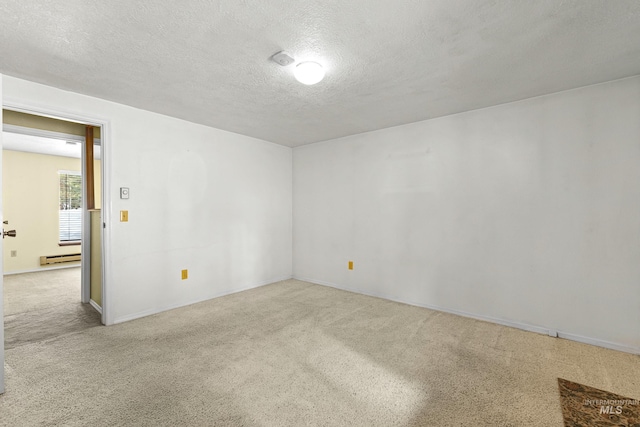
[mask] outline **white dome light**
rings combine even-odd
[[[324,78],[325,72],[321,65],[315,62],[302,62],[297,65],[294,71],[294,75],[297,80],[302,83],[306,85],[311,85],[315,84],[319,82]]]

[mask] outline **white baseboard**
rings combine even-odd
[[[102,314],[102,309],[94,300],[90,299],[89,303],[98,313]]]
[[[114,324],[122,323],[140,318],[183,307],[210,300],[216,298],[237,293],[256,288],[281,281],[288,280],[292,278],[291,276],[282,278],[278,278],[261,282],[236,289],[230,291],[226,291],[209,295],[205,297],[187,302],[167,305],[159,308],[155,308],[132,314],[116,317],[113,323]]]
[[[70,268],[81,267],[80,261],[76,263],[69,263],[69,265],[58,266],[54,267],[46,267],[37,269],[25,270],[6,272],[3,273],[4,276],[20,274],[39,272]]]
[[[357,292],[332,283],[307,278],[297,277],[293,279],[331,287],[349,292],[357,293],[369,296],[420,307],[470,318],[537,333],[548,335],[555,333],[560,338],[596,346],[633,354],[640,355],[640,348],[632,347],[603,340],[560,331],[561,330],[547,328],[509,320],[482,315],[421,303],[393,298],[378,294],[363,292]]]
[[[558,337],[569,340],[587,344],[619,351],[633,354],[640,355],[640,348],[636,348],[623,345],[603,340],[586,337],[579,335],[558,331]]]

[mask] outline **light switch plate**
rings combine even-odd
[[[129,199],[129,188],[125,187],[121,187],[120,190],[120,198],[123,199]]]

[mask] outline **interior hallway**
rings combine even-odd
[[[294,426],[309,425],[340,426],[562,426],[557,376],[631,397],[640,397],[640,356],[610,350],[294,280],[288,280],[108,327],[88,329],[53,340],[26,343],[6,351],[7,391],[0,401],[0,423],[7,425],[139,425]]]
[[[10,349],[31,343],[48,340],[101,325],[101,321],[99,313],[89,305],[80,303],[81,281],[81,268],[70,268],[4,276],[5,349]]]

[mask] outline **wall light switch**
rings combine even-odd
[[[120,213],[120,222],[128,222],[128,211],[126,210],[121,210]]]
[[[129,199],[129,188],[125,187],[121,187],[120,190],[120,198],[123,199]]]

